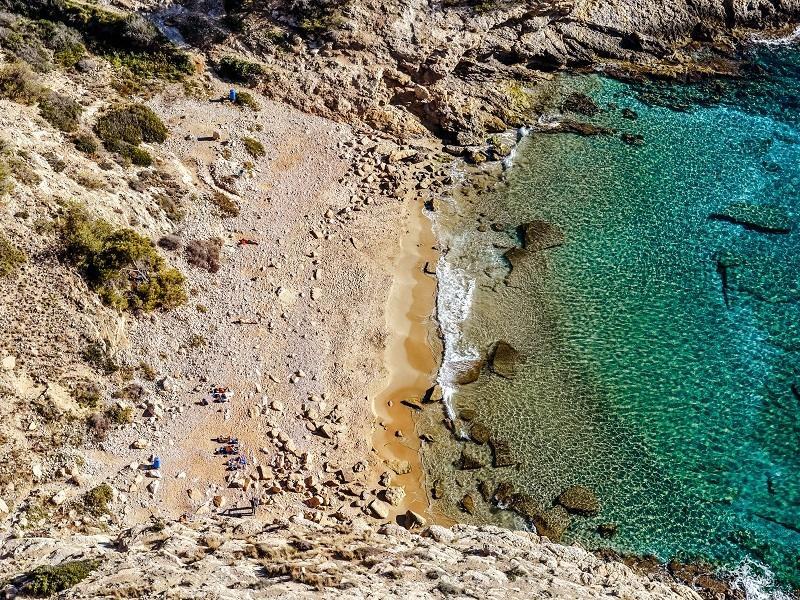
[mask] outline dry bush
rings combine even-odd
[[[222,245],[222,241],[218,238],[214,238],[207,240],[194,240],[188,243],[185,250],[187,262],[192,265],[206,270],[212,273],[216,273],[220,268],[220,252]]]

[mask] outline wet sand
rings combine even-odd
[[[435,276],[424,272],[426,262],[434,269],[438,258],[432,224],[419,205],[411,205],[408,210],[406,229],[396,261],[393,281],[385,311],[388,336],[384,357],[384,363],[387,374],[382,386],[372,398],[376,422],[373,444],[380,458],[386,461],[394,459],[408,461],[412,468],[409,474],[392,476],[392,486],[403,486],[406,492],[405,500],[399,507],[392,507],[392,517],[411,509],[429,518],[429,497],[419,454],[420,442],[415,432],[416,410],[402,404],[403,400],[419,401],[435,380],[441,354],[441,345],[434,316],[437,284]]]

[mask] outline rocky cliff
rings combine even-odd
[[[710,0],[671,2],[600,0],[545,1],[393,0],[354,0],[336,3],[314,0],[302,2],[229,0],[215,12],[207,0],[186,0],[179,9],[171,8],[165,21],[195,44],[199,43],[212,61],[219,63],[224,53],[233,52],[264,64],[257,83],[267,94],[316,114],[363,123],[406,138],[429,133],[455,144],[479,144],[487,134],[524,123],[539,100],[540,84],[550,73],[568,68],[600,70],[631,78],[645,74],[674,78],[688,78],[710,73],[736,73],[736,47],[755,30],[780,28],[798,20],[800,4],[797,0]]]
[[[645,600],[699,599],[698,595],[687,587],[655,577],[638,574],[619,562],[606,562],[580,548],[557,545],[535,535],[489,527],[456,526],[452,530],[432,525],[420,535],[390,524],[377,531],[362,522],[347,526],[321,526],[301,519],[264,526],[252,522],[204,521],[165,523],[155,522],[116,535],[102,534],[58,538],[0,538],[0,583],[6,578],[5,591],[7,597],[57,580],[58,571],[34,569],[41,564],[71,566],[81,580],[59,596],[63,598],[312,598],[455,598],[518,599],[559,598],[574,600],[610,598]]]

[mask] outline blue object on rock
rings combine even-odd
[[[155,469],[160,469],[161,464],[160,457],[154,457],[152,464],[152,468]]]
[[[235,103],[237,98],[237,93],[235,89],[231,89],[229,95],[229,100],[233,103]]]

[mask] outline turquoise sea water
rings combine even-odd
[[[574,520],[565,537],[593,547],[609,546],[638,553],[653,553],[663,559],[708,560],[730,569],[750,561],[768,566],[782,585],[800,588],[800,51],[791,47],[769,47],[751,55],[754,66],[746,80],[711,82],[700,86],[650,85],[637,87],[598,77],[575,78],[564,85],[588,92],[604,110],[587,120],[644,137],[644,145],[626,145],[617,136],[531,135],[522,144],[505,188],[459,204],[439,226],[450,250],[445,258],[450,279],[474,282],[458,332],[457,353],[483,352],[497,339],[507,340],[523,353],[525,361],[513,381],[485,374],[478,382],[455,390],[452,400],[456,413],[470,407],[495,436],[510,441],[522,465],[504,474],[487,468],[474,474],[475,480],[509,480],[547,507],[563,488],[576,482],[593,488],[604,506],[599,517]],[[543,219],[562,228],[567,242],[502,281],[507,271],[504,236],[485,226],[491,223],[520,223],[534,219]],[[708,215],[740,202],[780,206],[794,225],[789,234],[761,233],[730,222],[709,219]],[[456,444],[425,458],[432,476],[455,477],[459,486],[449,496],[452,505],[474,482],[451,468],[461,446]],[[486,505],[479,512],[479,519],[521,526],[520,519]],[[607,541],[596,533],[599,523],[617,523],[618,535]],[[636,120],[622,118],[623,107],[636,111]]]

